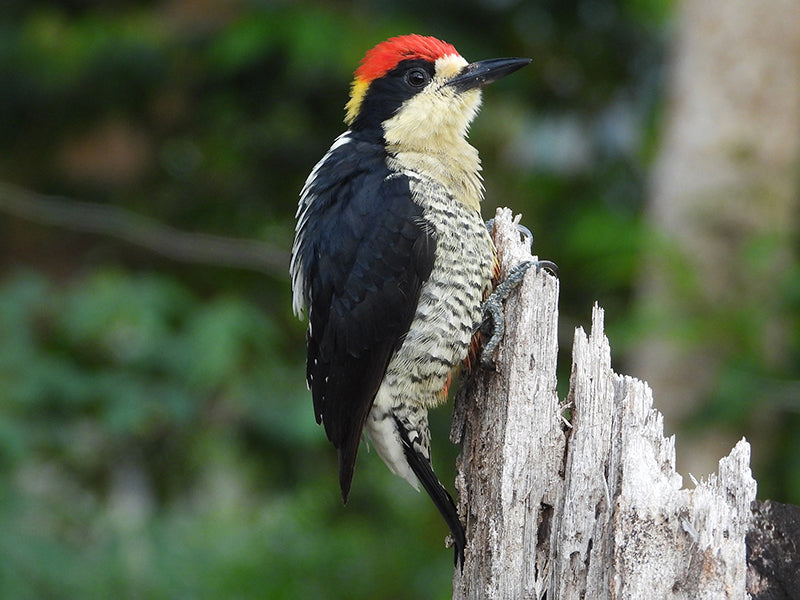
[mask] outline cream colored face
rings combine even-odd
[[[462,56],[450,55],[438,59],[435,63],[435,73],[433,79],[425,88],[402,104],[396,115],[384,122],[384,137],[387,143],[401,148],[418,149],[435,152],[443,150],[459,138],[465,138],[470,124],[478,112],[481,101],[481,90],[477,88],[460,93],[452,86],[447,85],[468,63]]]

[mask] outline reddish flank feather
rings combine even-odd
[[[434,62],[439,58],[450,55],[460,55],[455,47],[436,38],[414,34],[409,34],[388,39],[368,51],[355,73],[356,78],[366,82],[370,82],[384,75],[403,60],[414,59],[422,59]]]

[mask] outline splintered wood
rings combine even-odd
[[[455,599],[548,599],[749,598],[745,590],[746,566],[745,543],[756,486],[749,469],[750,445],[743,439],[719,465],[719,470],[687,490],[675,468],[675,439],[663,435],[663,421],[646,383],[615,373],[611,367],[611,351],[603,330],[603,309],[594,306],[590,335],[579,328],[575,331],[570,389],[564,405],[557,399],[556,382],[558,279],[532,267],[519,290],[513,293],[505,305],[506,337],[494,355],[495,371],[481,370],[464,384],[456,400],[452,438],[463,445],[457,466],[459,510],[467,530],[467,551],[463,571],[456,569],[453,586]],[[521,261],[533,259],[508,209],[498,209],[494,232],[502,276]]]

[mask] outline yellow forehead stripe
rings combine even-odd
[[[352,124],[359,112],[364,97],[369,86],[369,82],[360,78],[356,78],[353,82],[351,87],[350,98],[345,107],[346,111],[345,122],[348,125]]]
[[[468,63],[464,58],[456,54],[452,54],[450,55],[442,56],[435,61],[435,68],[436,76],[443,79],[449,79],[459,74],[461,71]]]
[[[348,126],[351,125],[359,113],[362,103],[370,84],[368,80],[357,76],[354,80],[351,86],[350,97],[345,107],[346,111],[345,122]],[[438,58],[435,62],[435,67],[436,77],[443,80],[446,80],[458,74],[468,63],[464,58],[457,54],[451,54]]]

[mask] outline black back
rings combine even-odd
[[[382,144],[354,133],[348,141],[329,153],[306,190],[306,198],[310,198],[305,219],[298,236],[304,286],[303,292],[309,316],[307,379],[312,392],[316,419],[324,424],[327,436],[338,450],[342,498],[347,501],[363,427],[393,352],[399,347],[412,321],[422,285],[432,270],[436,246],[434,234],[422,225],[422,210],[412,199],[407,176],[391,172],[386,165],[386,154]]]

